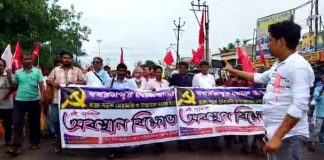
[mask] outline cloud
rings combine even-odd
[[[110,58],[115,62],[119,60],[120,47],[124,47],[125,59],[126,64],[131,66],[138,60],[143,60],[150,59],[156,61],[163,58],[169,45],[176,42],[173,29],[174,28],[173,21],[181,17],[185,22],[184,31],[180,39],[180,45],[179,52],[181,56],[191,56],[191,49],[197,48],[199,27],[196,19],[191,9],[191,0],[95,0],[62,0],[58,2],[67,9],[73,3],[76,10],[84,12],[81,20],[82,24],[87,25],[92,29],[92,33],[89,37],[90,41],[84,43],[83,48],[92,56],[98,56],[98,44],[95,39],[102,39],[101,48],[102,54],[104,58]],[[210,49],[213,52],[238,38],[243,39],[252,38],[253,30],[256,26],[256,20],[261,17],[287,10],[295,7],[306,2],[308,0],[244,0],[207,0],[210,10]],[[306,22],[302,20],[307,18],[311,6],[306,6],[296,12],[296,22],[300,21],[301,25],[305,27]],[[324,8],[323,5],[318,8]],[[197,17],[200,18],[200,13]]]

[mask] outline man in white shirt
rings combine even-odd
[[[301,56],[296,52],[296,48],[299,42],[301,27],[290,20],[269,25],[269,33],[270,33],[268,46],[272,56],[273,56],[279,59],[271,68],[271,69],[261,74],[257,73],[249,73],[233,69],[228,62],[225,69],[230,72],[249,80],[255,80],[253,82],[267,84],[266,92],[264,96],[264,103],[263,110],[266,133],[266,137],[268,140],[264,148],[268,153],[268,159],[279,160],[298,159],[302,159],[303,154],[307,151],[304,144],[309,136],[307,117],[308,104],[310,96],[310,88],[313,84],[314,80],[314,73],[309,63]]]
[[[107,84],[105,86],[109,88],[118,89],[128,89],[135,90],[135,85],[131,80],[126,78],[127,72],[127,66],[123,63],[121,63],[117,65],[117,75],[109,80]]]
[[[142,68],[138,67],[136,67],[133,72],[133,76],[134,78],[132,80],[135,86],[135,90],[138,91],[149,91],[150,89],[148,83],[143,76],[143,72]]]
[[[193,77],[192,86],[195,87],[206,88],[210,88],[215,87],[215,80],[214,76],[208,73],[209,67],[209,63],[205,61],[204,61],[199,64],[199,70],[202,72],[197,74]]]
[[[151,90],[154,91],[162,90],[168,88],[169,88],[169,82],[163,79],[162,78],[163,70],[161,66],[155,66],[154,69],[154,77],[156,78],[152,79],[149,79],[148,83]]]
[[[209,69],[209,63],[205,61],[201,61],[203,62],[200,62],[199,67],[200,73],[194,75],[192,82],[192,87],[207,88],[211,88],[216,87],[215,79],[213,75],[208,73]],[[213,149],[211,150],[221,151],[220,144],[219,146],[220,138],[218,137],[213,137],[211,138],[205,138],[200,140],[204,148]]]
[[[93,60],[92,65],[93,63],[93,69],[86,73],[87,86],[90,87],[96,87],[103,88],[107,84],[110,77],[106,71],[102,68],[103,64],[103,62],[102,58],[98,57],[95,57]]]

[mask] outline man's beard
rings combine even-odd
[[[26,63],[22,65],[25,67],[31,67],[33,65],[30,63]]]
[[[68,63],[70,64],[63,64],[63,67],[71,67],[72,65],[72,63]]]

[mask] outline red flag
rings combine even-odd
[[[203,47],[201,46],[196,50],[198,51],[192,50],[193,57],[191,61],[192,64],[199,64],[203,59]]]
[[[32,62],[34,63],[36,59],[39,55],[40,51],[39,53],[40,49],[40,47],[41,47],[39,42],[36,42],[34,46],[34,49],[32,54],[31,57]]]
[[[239,60],[242,65],[243,70],[247,72],[254,72],[254,69],[246,53],[245,54],[243,50],[238,44],[237,49],[237,53]]]
[[[171,51],[168,51],[165,57],[164,56],[164,61],[167,65],[171,65],[174,61]]]
[[[21,52],[21,49],[19,41],[18,41],[16,45],[15,51],[13,57],[12,63],[13,67],[13,72],[14,72],[23,66],[22,61],[20,56]]]
[[[121,48],[120,61],[120,63],[124,63],[123,49]]]
[[[192,64],[196,64],[196,58],[197,60],[196,56],[197,52],[196,51],[192,49],[192,58],[190,63]]]
[[[264,63],[265,65],[265,57],[262,46],[260,40],[258,43],[259,54],[260,62]]]
[[[204,31],[205,17],[205,11],[203,8],[202,15],[200,24],[199,37],[199,46],[204,46],[205,38]]]
[[[203,59],[204,54],[204,50],[202,45],[199,45],[201,46],[197,49],[197,53],[196,56],[197,54],[198,63],[200,63]]]
[[[246,53],[245,54],[243,50],[238,44],[237,47],[237,53],[239,60],[242,65],[242,67],[243,71],[250,72],[255,72],[253,67]],[[252,81],[248,81],[248,82],[250,86],[254,83]]]

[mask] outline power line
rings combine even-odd
[[[292,9],[298,10],[296,9],[299,9],[313,2],[313,0],[312,0],[305,2],[305,3],[298,6]]]

